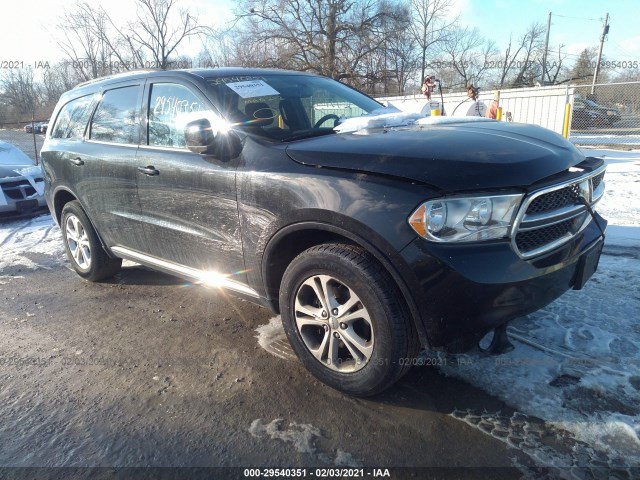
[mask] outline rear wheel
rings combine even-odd
[[[82,207],[78,201],[71,201],[64,206],[61,217],[61,225],[66,253],[73,268],[81,276],[90,281],[98,281],[112,276],[121,269],[122,260],[110,258],[104,249],[92,225]]]
[[[283,276],[280,293],[281,315],[285,331],[293,348],[304,365],[321,381],[336,389],[352,395],[365,396],[379,393],[393,384],[408,370],[419,344],[396,285],[376,260],[362,248],[344,244],[327,244],[309,248],[293,260]]]

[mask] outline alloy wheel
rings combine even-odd
[[[374,345],[374,335],[372,322],[368,310],[353,289],[336,278],[326,275],[315,275],[306,279],[297,290],[295,297],[295,319],[298,331],[309,352],[320,362],[329,369],[343,373],[352,373],[364,368],[372,356]]]

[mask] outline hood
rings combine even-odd
[[[290,143],[286,150],[292,160],[307,165],[344,169],[394,176],[425,183],[448,192],[520,187],[524,188],[544,178],[561,172],[583,161],[585,157],[579,150],[558,134],[539,126],[494,121],[458,122],[449,117],[446,122],[389,129],[362,130],[358,132],[332,135]]]
[[[9,178],[21,177],[23,176],[19,174],[14,170],[19,170],[25,166],[8,166],[0,164],[0,181]]]
[[[36,166],[32,164],[30,166],[22,165],[0,165],[0,180],[7,178],[11,178],[22,177],[29,179],[30,178],[42,178],[43,174],[41,166]]]
[[[33,161],[23,152],[12,144],[0,140],[0,178],[9,177],[14,177],[20,175],[14,171],[19,170],[29,167],[34,167]]]

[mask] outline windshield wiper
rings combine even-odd
[[[336,132],[332,129],[323,129],[321,130],[309,130],[297,133],[282,139],[282,142],[286,142],[291,141],[303,139],[318,137],[326,135],[335,134]]]

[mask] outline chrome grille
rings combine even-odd
[[[597,189],[604,178],[604,172],[602,172],[602,173],[595,176],[594,176],[592,180],[593,188],[594,192]]]
[[[574,219],[562,221],[558,223],[533,230],[520,232],[516,236],[516,242],[518,249],[522,252],[528,252],[533,251],[564,237],[571,234],[572,230],[575,230],[576,223],[579,223]]]
[[[580,189],[578,185],[572,185],[540,196],[533,200],[527,210],[527,213],[537,213],[551,211],[571,205],[575,204],[580,195]]]
[[[526,198],[516,219],[512,236],[512,244],[515,251],[523,258],[530,258],[550,251],[568,242],[589,224],[590,216],[584,203],[585,199],[590,205],[595,204],[602,196],[604,192],[604,166],[594,172],[566,183],[549,187],[533,193]]]

